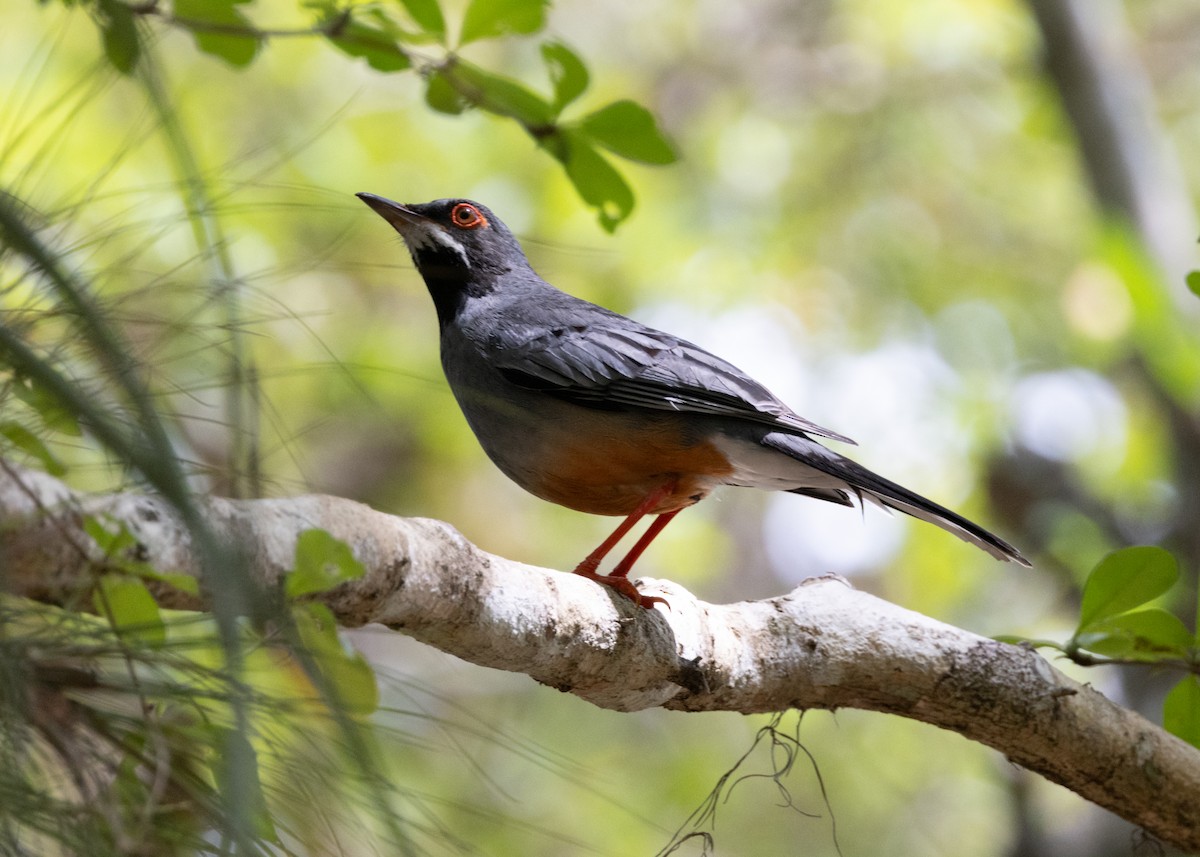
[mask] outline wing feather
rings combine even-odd
[[[668,410],[747,420],[850,443],[854,441],[797,415],[760,384],[729,363],[687,341],[628,320],[593,305],[588,305],[586,323],[579,311],[572,313],[571,323],[542,328],[530,338],[510,328],[488,343],[489,357],[509,381],[520,386],[542,390],[582,406],[606,410],[633,409]]]

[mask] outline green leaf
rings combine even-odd
[[[285,594],[293,598],[313,593],[326,591],[346,581],[358,578],[365,574],[365,568],[354,557],[348,545],[321,529],[311,529],[301,533],[297,540],[295,552],[295,569],[286,577]]]
[[[141,52],[141,46],[133,13],[129,6],[119,0],[96,0],[97,17],[101,30],[104,51],[110,63],[123,74],[129,75],[136,65]]]
[[[568,177],[583,200],[596,209],[601,226],[611,233],[631,213],[634,205],[634,196],[632,190],[622,177],[585,139],[575,134],[564,133],[556,138],[564,144],[557,150],[551,149],[552,153],[563,162]],[[545,142],[546,147],[550,149],[549,140]]]
[[[411,67],[411,61],[407,53],[398,43],[399,32],[393,23],[376,10],[371,10],[364,15],[348,19],[334,32],[326,35],[338,49],[351,56],[363,59],[374,69],[385,72],[401,71]],[[374,19],[367,22],[364,17]]]
[[[1163,725],[1166,730],[1200,749],[1200,678],[1194,675],[1188,675],[1181,681],[1165,696],[1163,712]]]
[[[1122,614],[1092,623],[1087,630],[1076,637],[1077,645],[1096,653],[1111,657],[1159,660],[1167,657],[1184,658],[1195,643],[1193,636],[1177,616],[1159,608],[1149,609]]]
[[[478,107],[491,113],[516,119],[529,128],[541,128],[552,124],[555,111],[545,99],[513,80],[491,73],[464,61],[459,61],[443,71],[443,75],[459,94]]]
[[[1084,586],[1079,624],[1076,635],[1091,628],[1095,623],[1145,604],[1167,591],[1175,582],[1178,576],[1178,566],[1172,554],[1157,546],[1138,546],[1115,551],[1107,556],[1093,569]]]
[[[51,475],[58,477],[65,476],[66,468],[50,451],[43,441],[25,427],[15,422],[0,423],[0,435],[7,439],[13,446],[23,451],[40,462],[45,471]]]
[[[121,553],[137,546],[137,539],[124,524],[111,519],[90,515],[84,517],[83,522],[84,531],[96,544],[101,553],[107,558],[119,561]]]
[[[345,647],[338,635],[336,622],[329,608],[317,601],[299,605],[294,613],[298,631],[305,648],[314,659],[322,674],[330,683],[331,689],[336,698],[333,702],[349,713],[356,715],[369,715],[377,709],[379,702],[378,685],[374,671],[368,661],[360,654]]]
[[[545,14],[550,0],[472,0],[465,13],[460,35],[460,44],[464,45],[475,40],[507,34],[529,34],[542,29],[545,25]]]
[[[645,108],[629,100],[622,100],[611,104],[585,117],[578,126],[586,134],[613,152],[628,159],[653,164],[668,164],[677,160],[677,154],[658,128],[652,114]]]
[[[428,76],[425,97],[426,103],[433,109],[439,112],[451,115],[459,115],[471,106],[470,102],[456,90],[446,77],[436,72]]]
[[[556,113],[560,112],[567,105],[578,98],[586,89],[589,83],[589,74],[586,67],[577,55],[564,44],[557,42],[546,42],[541,47],[541,52],[549,74],[554,91],[553,104]]]
[[[1185,281],[1189,289],[1198,296],[1200,296],[1200,271],[1191,271],[1185,276]]]
[[[203,52],[219,57],[235,67],[245,67],[254,59],[260,46],[260,38],[247,18],[235,7],[249,0],[174,0],[174,13],[177,19],[196,23],[190,30],[198,48]]]
[[[193,576],[181,573],[159,571],[147,563],[138,559],[137,555],[143,548],[140,542],[124,523],[110,518],[88,515],[83,518],[83,529],[95,543],[110,565],[133,577],[165,583],[180,591],[194,596],[199,595],[199,581]]]
[[[144,579],[152,580],[164,583],[182,592],[195,596],[199,595],[199,583],[198,579],[188,574],[171,572],[160,572],[143,563],[139,563],[127,571]]]
[[[114,630],[134,636],[151,645],[160,645],[165,642],[166,632],[158,606],[144,584],[140,581],[123,575],[105,574],[100,579],[93,595],[94,607],[99,614],[108,618]]]
[[[399,0],[415,23],[424,31],[442,40],[445,34],[445,21],[437,0]]]
[[[1160,608],[1149,608],[1144,610],[1122,614],[1105,621],[1106,625],[1132,634],[1141,642],[1162,650],[1168,650],[1184,654],[1196,644],[1192,634],[1176,615]]]

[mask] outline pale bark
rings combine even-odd
[[[816,579],[779,598],[726,605],[706,604],[669,581],[643,581],[643,591],[667,597],[671,608],[646,611],[583,578],[515,563],[478,550],[448,525],[434,520],[395,518],[341,498],[310,496],[279,500],[205,500],[205,516],[217,536],[241,542],[250,576],[269,586],[290,568],[297,534],[314,527],[326,530],[349,544],[366,569],[365,575],[320,597],[344,626],[380,623],[477,664],[525,673],[538,681],[606,708],[629,711],[658,706],[676,710],[760,712],[787,709],[852,707],[897,714],[959,732],[1130,820],[1164,841],[1188,850],[1200,850],[1200,752],[1061,673],[1033,651],[980,637],[856,591],[839,578]],[[77,495],[44,473],[0,468],[0,546],[4,583],[8,591],[60,603],[86,587],[101,556],[80,527],[84,515],[106,515],[124,523],[137,538],[136,557],[160,569],[204,578],[187,532],[166,502],[139,494]],[[203,607],[203,603],[163,586],[155,595],[165,607]]]

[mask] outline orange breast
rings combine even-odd
[[[592,412],[588,420],[559,425],[543,439],[543,456],[534,478],[526,488],[544,499],[585,513],[627,516],[651,493],[670,483],[674,488],[651,513],[659,514],[678,510],[701,500],[734,469],[726,458],[713,444],[689,431],[684,420],[668,415],[659,418]]]

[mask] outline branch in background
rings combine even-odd
[[[1043,39],[1046,70],[1054,82],[1076,137],[1091,185],[1102,208],[1130,223],[1166,276],[1178,301],[1189,307],[1196,303],[1183,287],[1186,274],[1196,267],[1195,243],[1200,229],[1180,163],[1154,113],[1152,87],[1134,49],[1121,0],[1028,0]]]
[[[643,582],[645,589],[668,598],[672,610],[647,612],[582,578],[527,566],[484,553],[443,522],[392,517],[347,500],[322,495],[288,499],[236,501],[213,498],[201,504],[210,529],[241,548],[258,585],[275,588],[292,563],[296,538],[310,528],[324,529],[351,546],[367,573],[320,596],[343,626],[381,623],[474,663],[517,672],[606,708],[629,711],[659,706],[674,710],[751,712],[852,707],[895,714],[946,728],[989,746],[1183,849],[1200,850],[1200,752],[1054,669],[1036,653],[974,635],[853,590],[840,579],[819,578],[778,599],[723,605],[706,604],[669,581]],[[90,585],[101,558],[81,528],[85,515],[110,515],[136,536],[138,558],[163,571],[201,575],[187,530],[165,500],[136,494],[78,495],[52,477],[6,465],[0,472],[0,541],[8,591],[61,604]],[[203,601],[163,585],[154,593],[164,607],[203,608]]]

